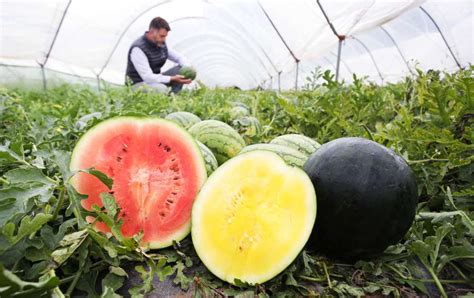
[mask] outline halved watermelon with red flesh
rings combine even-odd
[[[101,123],[89,130],[79,141],[73,150],[70,167],[74,171],[93,167],[103,172],[113,179],[112,192],[121,210],[120,216],[123,220],[122,232],[125,237],[133,236],[143,230],[142,246],[149,248],[160,248],[172,245],[173,240],[178,241],[189,235],[192,204],[197,194],[207,177],[205,164],[197,144],[187,132],[175,124],[166,120],[153,118],[115,117]],[[101,206],[100,192],[111,192],[97,177],[81,172],[73,176],[72,183],[79,193],[88,195],[87,199],[81,201],[84,209],[91,210],[94,204]],[[109,229],[102,223],[94,226],[105,233]]]

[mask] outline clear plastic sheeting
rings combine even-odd
[[[0,0],[1,31],[0,50],[0,83],[47,87],[63,81],[96,85],[103,81],[123,85],[129,45],[146,31],[152,17],[160,16],[169,21],[171,28],[167,41],[169,47],[184,55],[188,63],[198,70],[198,79],[208,86],[233,86],[245,89],[257,88],[292,89],[301,87],[306,83],[306,79],[317,67],[337,72],[339,35],[342,39],[338,78],[350,83],[354,74],[380,84],[396,81],[415,72],[416,68],[452,71],[468,66],[473,60],[473,2],[469,0],[450,1],[434,0],[360,1],[298,0],[291,1],[275,0],[220,1],[180,0],[145,0],[133,2],[122,0],[47,0]],[[168,61],[163,70],[171,67],[172,63]]]

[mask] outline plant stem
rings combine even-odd
[[[415,220],[419,220],[432,219],[438,218],[442,216],[443,217],[450,217],[455,216],[460,214],[460,212],[458,211],[452,211],[448,212],[421,212],[416,215]]]
[[[83,267],[72,277],[74,277],[72,281],[65,294],[66,297],[71,297],[71,294],[76,286],[76,285],[80,278],[84,269],[84,267]]]
[[[332,288],[332,285],[329,274],[328,273],[327,268],[325,262],[323,262],[323,266],[325,274],[327,278],[329,288]]]
[[[403,279],[411,280],[411,278],[403,275],[403,273],[401,272],[393,266],[389,264],[386,264],[387,267],[392,270],[400,277]]]
[[[304,280],[312,281],[317,282],[322,282],[327,280],[324,278],[317,278],[303,275],[299,275],[300,278]]]
[[[431,267],[427,267],[428,270],[432,276],[436,285],[438,288],[440,292],[442,297],[446,298],[448,297],[441,283],[436,274]]]
[[[452,262],[447,263],[453,268],[454,268],[459,275],[465,280],[469,280],[468,279],[464,273]]]
[[[467,281],[463,280],[439,280],[440,283],[451,284],[463,284],[467,283]],[[414,280],[422,282],[437,282],[433,279],[411,279]]]
[[[368,127],[364,124],[361,126],[364,128],[368,135],[370,139],[370,140],[374,141],[373,136],[371,132]]]
[[[60,192],[58,204],[57,205],[53,215],[52,221],[56,220],[56,219],[58,215],[60,210],[61,210],[61,206],[62,206],[64,202],[65,192],[65,188],[62,188]]]
[[[107,264],[103,264],[106,262],[102,260],[91,265],[90,270],[91,271],[96,269],[99,271],[103,270],[103,269],[107,268]],[[71,275],[60,280],[60,284],[65,284],[70,282],[76,278],[76,275]]]
[[[60,284],[64,284],[69,282],[76,278],[76,276],[74,275],[70,275],[72,276],[69,276],[60,280]]]
[[[408,160],[407,163],[410,164],[424,163],[429,162],[434,162],[434,161],[438,162],[442,162],[449,161],[449,159],[441,159],[429,158],[431,159],[414,160]]]
[[[14,264],[11,270],[11,272],[15,273],[14,272],[16,271],[20,261],[20,259],[18,259]]]
[[[58,184],[58,181],[57,180],[53,180],[53,179],[45,175],[46,179],[52,183],[54,184]]]

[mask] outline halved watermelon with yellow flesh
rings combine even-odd
[[[196,252],[206,267],[219,278],[233,284],[238,280],[251,284],[263,283],[277,275],[293,262],[308,240],[316,218],[316,197],[314,188],[308,176],[299,168],[288,166],[277,154],[267,151],[252,151],[233,158],[217,169],[207,180],[197,197],[192,210],[192,239]]]
[[[172,245],[173,240],[179,241],[189,234],[192,205],[197,194],[207,177],[205,164],[197,144],[187,132],[172,122],[155,118],[115,117],[101,123],[91,129],[79,140],[72,153],[70,169],[74,171],[93,167],[103,172],[113,179],[113,186],[111,190],[121,211],[120,216],[123,221],[122,232],[124,236],[129,237],[143,231],[142,245],[146,248],[160,248]],[[72,183],[79,193],[88,195],[87,199],[81,201],[84,208],[91,211],[93,204],[103,206],[99,194],[110,191],[97,177],[81,172],[73,176]],[[109,231],[105,224],[99,223],[94,226],[105,233]]]

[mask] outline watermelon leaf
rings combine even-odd
[[[113,185],[113,179],[109,177],[104,173],[94,168],[92,168],[88,169],[79,171],[82,172],[90,174],[96,177],[110,189],[112,189]]]
[[[6,238],[9,243],[6,247],[1,247],[0,252],[12,247],[25,237],[32,234],[41,229],[43,225],[47,223],[53,217],[50,214],[38,213],[33,218],[26,216],[22,219],[19,227],[15,235],[15,225],[11,222],[7,223],[2,229],[2,233]]]
[[[115,294],[115,290],[116,291],[122,287],[125,280],[125,276],[121,275],[117,275],[111,268],[109,268],[109,272],[102,281],[102,286],[103,292],[101,296],[102,297],[122,297],[119,295]]]
[[[147,264],[148,256],[155,261],[166,255],[162,276],[174,270],[173,284],[198,296],[246,295],[311,296],[350,296],[348,292],[365,296],[441,296],[433,277],[421,260],[429,266],[448,296],[467,295],[473,286],[468,274],[474,270],[472,238],[473,234],[473,157],[474,65],[457,72],[449,73],[415,71],[415,75],[398,82],[378,86],[366,78],[355,76],[348,82],[336,81],[332,73],[320,69],[314,71],[303,90],[275,92],[271,90],[247,91],[207,87],[200,83],[196,90],[183,92],[171,98],[165,95],[137,92],[128,86],[123,88],[101,84],[100,92],[81,86],[64,85],[55,87],[49,86],[47,91],[0,87],[0,264],[0,296],[24,295],[30,297],[65,295],[94,297],[115,295],[117,276],[124,278],[124,284],[131,284],[131,278],[125,279],[122,272],[108,267],[125,268],[126,262],[137,261],[147,268],[136,294],[143,295],[150,292],[158,280],[156,271],[152,276]],[[310,251],[302,254],[293,266],[266,284],[267,294],[257,287],[237,288],[223,283],[207,271],[197,257],[189,238],[181,241],[180,254],[171,249],[165,249],[153,254],[136,249],[143,233],[121,243],[115,237],[97,232],[85,220],[86,215],[99,216],[94,212],[86,212],[80,202],[87,197],[77,192],[68,182],[73,173],[69,170],[71,151],[86,129],[102,120],[118,115],[150,115],[162,118],[172,111],[188,111],[205,120],[212,119],[232,123],[231,101],[243,104],[262,125],[263,131],[251,139],[252,143],[268,143],[276,137],[290,133],[301,134],[324,143],[343,136],[368,137],[369,131],[375,141],[392,149],[408,160],[416,176],[420,201],[416,219],[411,229],[397,246],[388,249],[379,257],[354,264],[321,258]],[[105,203],[102,211],[117,225],[112,208]],[[57,277],[47,274],[49,266],[55,266],[55,259],[62,262],[56,270]],[[29,229],[18,230],[25,218],[29,218]],[[46,282],[60,278],[62,294],[57,285]],[[84,229],[88,232],[76,239],[71,235]],[[102,176],[104,185],[113,187],[109,180]],[[59,205],[59,197],[64,188],[64,201]],[[448,233],[440,239],[439,229]],[[81,239],[85,239],[79,247],[73,248]],[[63,256],[55,252],[65,248]],[[163,292],[156,286],[154,294]],[[101,281],[110,274],[107,281]]]
[[[15,161],[23,164],[27,164],[28,163],[24,160],[22,146],[14,146],[14,143],[10,148],[10,143],[9,141],[5,141],[3,145],[0,145],[0,162],[15,162]],[[17,147],[16,150],[12,147]]]
[[[183,263],[182,261],[178,261],[175,266],[176,275],[174,279],[173,278],[173,283],[180,286],[181,289],[185,291],[188,290],[193,281],[193,279],[184,274],[184,270],[186,267]]]
[[[56,276],[44,277],[41,281],[35,282],[24,281],[7,269],[0,263],[0,295],[3,297],[8,297],[11,295],[20,296],[24,296],[24,297],[37,295],[40,296],[47,294],[53,289],[59,285],[59,280]]]
[[[84,229],[77,232],[74,232],[70,234],[65,235],[63,239],[59,243],[59,248],[58,248],[52,252],[51,257],[55,262],[57,267],[58,267],[71,257],[87,237],[87,231],[88,230]]]
[[[145,294],[150,292],[154,290],[153,281],[156,271],[156,267],[153,261],[149,259],[146,262],[148,269],[147,271],[144,267],[140,265],[135,267],[135,270],[139,273],[143,283],[138,285],[134,287],[129,290],[129,294],[133,297],[140,297]]]

